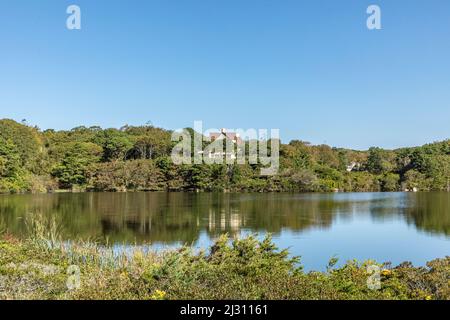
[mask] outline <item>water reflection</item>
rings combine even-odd
[[[24,218],[26,214],[34,214],[39,212],[57,217],[64,226],[64,238],[107,239],[111,242],[120,243],[137,243],[150,242],[166,244],[183,243],[194,243],[202,233],[212,238],[226,232],[233,236],[243,232],[270,232],[276,235],[286,231],[298,233],[308,230],[328,230],[336,223],[352,222],[369,218],[374,223],[388,223],[393,220],[400,220],[421,231],[446,237],[450,236],[450,193],[369,193],[347,194],[199,194],[177,193],[91,193],[86,194],[18,195],[0,197],[0,224],[17,234],[25,234]]]

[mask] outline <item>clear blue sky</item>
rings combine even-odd
[[[104,127],[119,127],[125,124],[136,125],[151,121],[155,125],[171,129],[193,125],[194,120],[203,120],[206,127],[249,128],[280,128],[283,142],[296,138],[313,142],[362,149],[375,145],[389,148],[422,144],[450,137],[450,0],[415,1],[315,0],[148,0],[144,1],[66,0],[29,1],[21,0],[0,0],[0,118],[27,119],[29,123],[44,128],[68,129],[80,125],[100,125]],[[82,31],[66,30],[66,7],[75,3],[82,8]],[[382,31],[369,31],[366,27],[366,8],[371,4],[378,4],[382,10]]]

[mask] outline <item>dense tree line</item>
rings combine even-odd
[[[0,192],[45,192],[59,190],[121,191],[132,190],[155,191],[236,191],[279,192],[283,191],[308,192],[352,191],[446,190],[450,191],[450,140],[434,143],[419,147],[388,150],[377,148],[362,151],[334,148],[324,145],[312,145],[306,142],[295,140],[280,146],[280,169],[278,175],[266,177],[260,175],[260,165],[173,165],[170,155],[173,145],[170,131],[150,126],[125,126],[119,129],[103,129],[99,127],[78,127],[68,131],[42,130],[11,120],[0,120]]]

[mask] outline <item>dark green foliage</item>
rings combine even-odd
[[[103,148],[103,153],[102,160],[105,162],[116,160],[124,160],[127,154],[133,145],[128,135],[121,131],[114,129],[109,129],[98,132],[94,139],[95,143]]]
[[[22,190],[27,188],[26,177],[26,173],[22,166],[19,150],[13,142],[5,139],[0,135],[0,192],[18,192]]]
[[[97,191],[115,191],[113,192],[130,190],[149,191],[158,191],[167,189],[164,176],[162,172],[153,161],[139,160],[133,160],[131,161],[120,161],[101,163],[96,164],[90,167],[88,178],[89,182],[88,188]]]
[[[36,173],[40,171],[40,166],[39,168],[40,161],[43,155],[43,143],[41,134],[37,128],[33,128],[22,124],[17,123],[12,120],[4,119],[0,121],[0,135],[3,139],[3,141],[7,141],[15,146],[16,151],[19,155],[20,163],[23,168],[32,172],[32,173]]]
[[[400,176],[397,174],[391,173],[387,173],[381,177],[380,180],[381,190],[387,192],[392,192],[399,191],[400,187]]]
[[[367,171],[374,174],[383,174],[387,173],[391,171],[393,166],[390,152],[384,150],[379,148],[370,148],[369,150],[368,157],[366,165]]]
[[[80,142],[72,143],[68,146],[60,164],[57,165],[52,172],[53,176],[57,178],[62,188],[71,188],[75,185],[85,185],[87,182],[88,169],[89,165],[96,163],[101,158],[102,150],[99,146],[92,143]]]
[[[12,177],[12,178],[16,176],[20,170],[21,166],[21,162],[20,155],[17,149],[16,145],[9,140],[7,140],[0,136],[0,176],[5,177]]]

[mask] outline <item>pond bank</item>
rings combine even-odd
[[[231,242],[224,236],[220,238],[205,252],[198,253],[187,247],[172,251],[146,252],[136,249],[131,255],[115,256],[91,243],[78,243],[68,248],[52,245],[52,241],[37,237],[25,241],[4,234],[0,239],[0,299],[74,299],[78,300],[101,299],[175,300],[182,299],[210,299],[214,300],[231,299],[337,299],[341,300],[356,299],[390,299],[450,300],[450,257],[429,262],[426,267],[417,268],[407,263],[394,268],[388,265],[381,265],[369,261],[364,263],[350,262],[339,268],[333,268],[335,261],[330,261],[329,271],[305,273],[299,265],[299,259],[289,257],[287,250],[278,251],[269,237],[261,241],[251,237]],[[380,270],[379,274],[367,271]],[[380,282],[376,289],[378,275]]]

